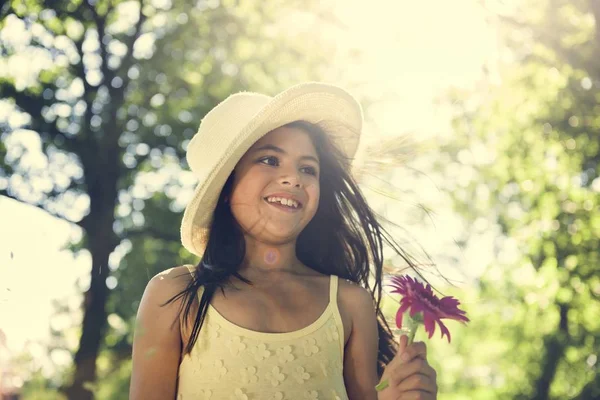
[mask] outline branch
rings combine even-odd
[[[50,215],[56,218],[67,222],[71,224],[74,224],[82,228],[83,228],[81,221],[77,222],[72,221],[61,215],[51,211],[47,210],[43,205],[39,204],[34,204],[21,199],[11,194],[9,194],[7,190],[0,190],[0,195],[14,200],[26,205],[33,206],[44,211]]]
[[[135,41],[139,38],[141,31],[142,26],[146,18],[143,12],[144,1],[140,0],[140,6],[138,20],[136,24],[134,33],[125,43],[127,51],[122,61],[121,68],[119,69],[120,73],[119,75],[124,77],[124,83],[123,87],[125,88],[129,82],[129,79],[127,73],[129,69],[133,64],[133,48]]]
[[[600,394],[600,380],[598,380],[596,376],[598,374],[593,374],[589,382],[585,385],[581,391],[574,399],[577,400],[586,400],[588,399],[599,398]]]
[[[584,56],[585,52],[581,50],[581,46],[572,46],[566,47],[561,44],[559,36],[554,36],[547,31],[545,32],[541,31],[538,35],[533,37],[534,40],[538,41],[555,52],[559,59],[561,59],[574,68],[583,70],[590,74],[590,76],[598,76],[594,73],[595,69],[594,62],[589,60]]]
[[[99,45],[101,56],[101,63],[100,68],[103,75],[105,84],[110,88],[110,82],[112,79],[113,75],[109,69],[107,64],[108,54],[106,47],[103,41],[105,34],[106,18],[101,17],[98,13],[94,5],[90,4],[87,0],[81,0],[85,4],[91,13],[95,24],[97,29],[99,41]],[[109,8],[106,13],[104,17],[107,16],[111,9]]]
[[[532,33],[532,39],[541,43],[547,47],[555,51],[557,55],[568,63],[576,68],[582,69],[588,72],[592,76],[596,76],[593,72],[595,67],[594,64],[588,61],[583,57],[581,52],[578,47],[572,47],[566,48],[561,45],[559,36],[553,36],[556,32],[545,31],[540,27],[533,26],[524,20],[518,19],[511,16],[492,11],[487,6],[482,5],[485,10],[491,14],[501,22],[520,30],[524,30]],[[596,34],[598,46],[600,46],[600,23],[600,0],[590,0],[592,10],[596,18]],[[546,65],[549,62],[545,61]]]
[[[93,86],[86,80],[85,71],[83,63],[83,51],[82,47],[83,41],[83,36],[79,41],[73,41],[80,57],[79,63],[73,66],[74,72],[82,81],[84,85],[84,90],[83,99],[86,105],[86,109],[84,115],[83,120],[80,125],[80,140],[83,145],[79,148],[81,159],[83,164],[90,158],[85,156],[90,152],[95,153],[97,146],[90,136],[88,130],[91,123],[91,119],[93,115],[92,106],[93,101],[91,98],[97,94],[99,86]]]
[[[43,0],[41,6],[46,9],[51,9],[55,12],[56,16],[64,22],[65,17],[70,17],[76,20],[80,21],[84,21],[84,16],[81,11],[83,10],[84,3],[88,2],[85,0],[80,1],[74,10],[68,10],[72,4],[71,2],[58,2],[54,0]]]
[[[83,60],[84,56],[82,47],[84,38],[83,34],[81,39],[73,42],[80,58],[80,61],[76,64],[72,65],[71,68],[73,74],[81,79],[84,85],[84,96],[88,93],[96,92],[99,86],[94,86],[90,85],[86,79],[85,68],[84,70]]]
[[[3,4],[3,5],[0,6],[0,20],[4,20],[9,14],[14,12],[12,5],[10,1],[8,1]]]
[[[175,242],[179,242],[181,239],[179,235],[174,235],[168,232],[164,232],[159,230],[154,227],[150,226],[146,226],[139,230],[131,230],[129,231],[125,230],[120,236],[119,234],[121,240],[125,239],[129,239],[137,237],[150,237],[161,240]]]
[[[108,87],[111,99],[110,110],[110,120],[107,125],[103,127],[106,133],[105,137],[106,141],[105,146],[118,149],[118,140],[123,129],[119,125],[117,118],[117,110],[122,106],[127,88],[130,82],[127,72],[133,64],[133,47],[135,42],[140,35],[143,23],[145,19],[143,12],[143,0],[140,0],[140,6],[139,13],[134,32],[129,39],[124,41],[127,49],[122,61],[120,68],[115,73],[111,73],[111,76],[120,76],[123,81],[122,88],[113,88],[108,81],[106,85]],[[107,55],[105,46],[101,44],[101,48],[103,60],[103,65],[106,66],[106,59]],[[104,28],[102,27],[102,33]],[[107,73],[109,73],[106,67]]]
[[[595,47],[600,50],[600,0],[590,0],[590,7],[595,20],[595,36],[596,40]]]
[[[64,139],[66,149],[77,154],[80,147],[78,136],[72,137],[63,134],[57,127],[56,122],[48,122],[41,116],[43,107],[51,105],[42,98],[38,96],[30,94],[24,91],[17,91],[12,84],[5,82],[0,82],[0,97],[7,98],[13,98],[18,107],[30,115],[32,120],[31,125],[33,129],[47,134],[53,139],[60,136]],[[42,85],[44,89],[56,90],[56,88],[50,85]]]

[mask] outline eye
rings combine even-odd
[[[275,156],[267,156],[259,159],[257,162],[265,165],[274,166],[279,166],[279,159]],[[317,176],[318,174],[317,170],[315,167],[309,166],[305,166],[300,169],[302,172],[313,176]]]
[[[259,159],[258,162],[260,163],[273,166],[277,166],[279,164],[279,160],[274,156],[269,156]]]
[[[311,166],[307,166],[309,167],[305,167],[301,168],[301,170],[305,170],[307,174],[315,176],[317,176],[317,172],[315,168]]]

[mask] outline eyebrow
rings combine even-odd
[[[270,144],[267,144],[257,148],[252,152],[257,152],[265,150],[271,150],[278,153],[286,155],[287,153],[282,149],[274,145]],[[301,160],[311,160],[319,164],[319,160],[315,157],[310,155],[305,155],[300,157]]]

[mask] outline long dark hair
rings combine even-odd
[[[388,243],[405,261],[410,268],[417,269],[411,258],[377,221],[375,212],[369,207],[357,184],[349,171],[349,163],[319,126],[305,121],[296,121],[284,126],[302,129],[312,140],[320,161],[320,201],[315,215],[298,237],[296,245],[296,253],[299,260],[314,270],[327,275],[335,275],[361,285],[371,293],[376,307],[379,334],[378,371],[380,377],[386,364],[392,360],[396,351],[393,335],[380,309],[382,294],[383,266],[383,242]],[[195,277],[182,292],[170,299],[167,303],[183,298],[182,309],[184,321],[188,322],[198,289],[204,287],[185,354],[190,353],[196,341],[212,297],[218,288],[222,290],[232,275],[248,284],[252,283],[237,273],[245,254],[245,243],[242,231],[225,200],[232,192],[233,172],[221,191],[211,224],[209,237],[205,251],[196,269]],[[371,287],[370,275],[374,281]]]

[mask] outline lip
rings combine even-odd
[[[298,198],[298,197],[286,192],[278,192],[280,193],[275,193],[268,195],[263,198],[268,204],[277,204],[275,203],[270,203],[266,200],[270,197],[277,197],[284,198],[289,200],[293,200],[297,202],[299,206],[297,209],[292,209],[295,210],[299,210],[303,208],[303,204]]]
[[[274,193],[264,197],[263,200],[269,205],[283,212],[290,213],[294,213],[298,212],[303,209],[303,205],[301,201],[299,201],[297,197],[288,193],[282,192]],[[293,208],[279,204],[281,203],[271,203],[266,200],[270,197],[278,197],[296,201],[299,205],[298,208]]]
[[[269,203],[269,202],[265,200],[265,204],[266,203],[270,206],[275,208],[282,212],[289,213],[297,213],[301,211],[301,208],[292,208],[285,206],[282,205],[278,203]]]

